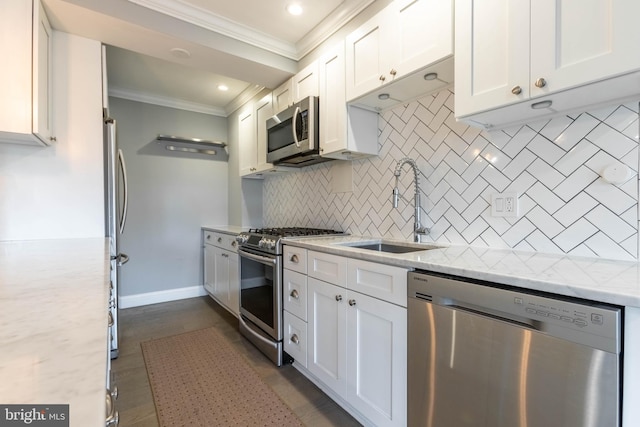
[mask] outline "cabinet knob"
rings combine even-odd
[[[535,82],[535,86],[539,88],[545,87],[546,85],[546,80],[543,78],[538,78]]]
[[[290,339],[290,341],[294,343],[294,344],[298,344],[299,343],[299,339],[297,335],[298,334],[293,334]]]
[[[231,242],[231,245],[234,247],[238,246],[237,245],[237,243],[235,240]]]
[[[57,137],[53,136],[49,137],[49,140],[53,142],[56,142],[57,141]]]
[[[386,78],[384,75],[381,75],[379,78],[380,81],[383,82],[387,79]]]
[[[291,297],[295,299],[299,299],[299,294],[297,290],[295,289],[293,289],[290,294]]]
[[[222,238],[220,237],[218,237],[217,242],[220,243],[222,242]]]
[[[518,95],[522,93],[522,88],[519,86],[514,86],[511,91],[513,95]]]
[[[298,258],[297,254],[293,254],[290,258],[290,261],[293,263],[297,263],[299,262],[299,258]]]
[[[348,302],[350,306],[355,306],[356,304],[356,303],[355,299],[350,299]]]
[[[336,295],[335,297],[336,301],[340,302],[341,300],[342,302],[342,295]]]
[[[389,73],[390,75],[395,76],[397,73],[398,72],[394,69],[391,69]]]
[[[209,240],[211,239],[211,235],[207,235],[206,239]]]

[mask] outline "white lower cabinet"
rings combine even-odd
[[[236,250],[236,244],[234,236],[206,231],[204,231],[204,250],[203,254],[204,268],[204,287],[208,294],[221,305],[237,317],[239,313],[239,256]]]
[[[308,316],[309,320],[308,329],[308,370],[327,386],[341,397],[346,399],[346,360],[347,356],[346,349],[346,289],[312,278],[308,278]]]
[[[347,401],[377,426],[397,426],[406,425],[407,403],[406,389],[407,379],[407,312],[406,308],[389,303],[355,292],[347,291],[346,347],[347,357]]]
[[[379,282],[381,289],[393,289],[392,294],[402,293],[406,295],[406,269],[312,251],[308,251],[308,276],[299,275],[306,278],[307,323],[302,325],[289,324],[285,319],[285,350],[288,344],[292,350],[287,352],[294,357],[292,351],[304,353],[306,366],[301,371],[309,376],[357,418],[368,425],[383,426],[406,426],[407,398],[406,394],[407,322],[406,301],[390,295],[389,299],[395,302],[354,291],[353,287],[364,290],[362,283],[368,283],[367,287]],[[298,342],[308,345],[305,352],[291,345],[290,336],[304,330],[304,341],[298,335]],[[287,304],[286,289],[292,285],[285,285],[285,308]],[[335,278],[334,284],[326,281],[329,277]],[[314,276],[322,276],[323,280]]]

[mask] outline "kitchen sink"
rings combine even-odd
[[[345,246],[360,249],[370,250],[380,252],[401,254],[439,248],[437,246],[413,244],[400,244],[381,242],[372,243],[370,242],[363,242],[357,243],[342,243],[341,246]]]

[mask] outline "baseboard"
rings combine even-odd
[[[194,286],[189,287],[173,289],[126,296],[119,296],[118,299],[119,308],[123,309],[177,300],[207,295],[207,294],[203,286]]]

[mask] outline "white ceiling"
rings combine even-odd
[[[107,45],[108,80],[110,93],[116,96],[224,116],[228,114],[264,87],[274,88],[297,71],[297,61],[375,0],[108,0],[42,0],[54,29],[101,41]],[[305,12],[297,18],[288,14],[285,7],[293,1],[303,6]],[[219,84],[225,84],[230,89],[224,93],[216,89]]]

